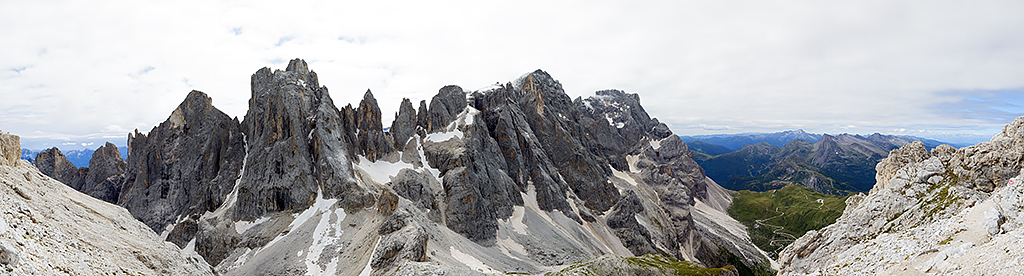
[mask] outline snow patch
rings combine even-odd
[[[513,230],[517,233],[524,235],[528,235],[528,227],[523,221],[525,213],[525,208],[527,207],[521,206],[513,206],[513,214],[509,219],[511,223]]]
[[[639,160],[639,155],[627,155],[626,158],[629,168],[630,172],[635,173],[640,173],[640,171],[636,166],[636,164]]]
[[[638,184],[633,177],[625,172],[620,171],[609,165],[613,173],[613,175],[629,183],[634,187],[638,186]],[[633,163],[631,163],[631,171],[633,167]]]
[[[258,225],[269,220],[271,218],[269,217],[264,216],[254,221],[236,221],[235,224],[234,228],[238,234],[242,234],[247,230],[256,225]]]
[[[182,250],[187,253],[191,252],[192,253],[196,253],[195,249],[196,239],[197,238],[193,237]]]
[[[495,83],[475,90],[477,92],[485,93],[491,91],[503,88],[503,86],[499,83]]]
[[[661,142],[665,140],[663,139],[659,139],[661,140],[653,140],[649,141],[650,146],[655,150],[659,150],[661,146]]]
[[[321,214],[320,220],[316,227],[312,236],[312,243],[308,249],[305,260],[305,264],[307,267],[307,273],[311,273],[315,275],[321,275],[329,272],[336,271],[338,261],[338,257],[332,258],[324,271],[320,271],[318,263],[324,250],[328,245],[336,243],[339,239],[343,232],[340,226],[346,215],[341,207],[334,211],[334,223],[332,223],[332,216],[329,210]]]
[[[381,160],[375,162],[371,162],[363,156],[359,156],[359,162],[356,166],[369,174],[374,181],[380,184],[390,182],[392,177],[396,176],[400,170],[405,168],[414,169],[414,165],[402,162],[397,162],[393,163]]]
[[[330,212],[329,208],[336,203],[339,199],[324,199],[322,194],[321,189],[318,188],[317,197],[315,203],[301,213],[296,215],[293,215],[295,218],[289,226],[290,232],[295,231],[297,227],[301,226],[303,224],[313,216],[322,213],[326,213]]]
[[[464,135],[461,130],[455,129],[457,130],[446,132],[437,132],[428,134],[425,140],[432,142],[444,142],[456,137],[462,139]]]
[[[499,272],[491,268],[478,259],[468,254],[462,252],[450,245],[450,253],[452,257],[466,265],[470,268],[481,272],[490,273],[496,273]]]

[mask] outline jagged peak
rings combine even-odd
[[[286,71],[293,72],[301,74],[306,74],[310,73],[307,63],[303,60],[299,58],[294,58],[296,59],[290,60],[288,65],[286,69]]]

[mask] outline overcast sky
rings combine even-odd
[[[934,137],[943,133],[993,135],[1024,110],[1024,1],[630,1],[535,1],[397,2],[195,1],[0,1],[0,130],[20,134],[25,148],[41,148],[62,144],[95,147],[105,139],[123,146],[128,132],[137,129],[145,133],[164,120],[193,88],[210,94],[216,107],[241,120],[247,110],[251,74],[263,67],[284,69],[291,58],[304,58],[339,106],[357,103],[367,88],[373,91],[384,114],[384,125],[389,126],[402,98],[429,100],[443,85],[456,84],[470,91],[496,82],[505,83],[535,69],[543,69],[560,81],[570,97],[593,95],[596,90],[613,88],[639,94],[646,110],[681,135],[777,131],[800,129],[813,133],[906,134]]]

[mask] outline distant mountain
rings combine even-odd
[[[745,146],[757,144],[762,142],[779,147],[783,147],[790,142],[796,140],[802,140],[813,143],[817,142],[821,138],[823,134],[808,133],[798,129],[772,133],[719,134],[688,136],[680,136],[683,141],[687,143],[691,150],[705,153],[711,155],[718,155],[727,152],[720,152],[719,148],[711,149],[711,151],[704,151],[709,148],[706,144],[717,145],[728,149],[730,152],[740,150]],[[926,138],[902,135],[885,135],[889,137],[893,137],[904,140],[917,141],[922,141],[926,147],[930,149],[942,144],[948,144],[957,148],[970,145],[972,143],[952,143]],[[701,142],[699,143],[694,146],[695,142]]]
[[[723,146],[705,142],[700,140],[694,140],[692,141],[686,142],[689,149],[692,151],[703,153],[710,155],[719,155],[735,151]]]
[[[681,136],[684,142],[689,144],[694,141],[699,140],[708,143],[725,147],[733,151],[739,150],[746,146],[763,142],[778,147],[782,147],[791,141],[799,139],[810,142],[816,142],[821,138],[822,134],[815,134],[809,133],[799,130],[791,130],[773,133],[753,133],[731,134],[718,134],[690,136]],[[710,154],[715,155],[715,154],[704,152]]]
[[[85,149],[81,150],[74,150],[62,151],[67,159],[69,161],[77,167],[88,167],[90,159],[91,159],[95,149]],[[27,160],[30,162],[35,163],[36,155],[45,150],[40,150],[22,149],[21,159]],[[127,146],[117,147],[121,155],[122,159],[127,159]],[[58,146],[53,148],[59,148]]]
[[[762,191],[777,189],[791,183],[805,186],[826,194],[846,194],[852,192],[867,192],[874,184],[875,164],[888,155],[889,151],[915,141],[907,136],[882,135],[877,133],[869,136],[843,134],[835,136],[824,134],[817,142],[813,143],[800,139],[792,140],[783,147],[779,147],[766,142],[745,146],[737,151],[715,156],[695,154],[695,159],[704,169],[706,174],[727,189]],[[938,141],[930,141],[925,144],[938,144]]]

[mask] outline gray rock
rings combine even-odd
[[[240,235],[230,226],[231,222],[225,222],[215,226],[207,224],[201,226],[202,230],[195,236],[196,241],[195,246],[195,251],[209,263],[218,264],[223,260],[228,257],[235,247],[241,240]]]
[[[390,185],[398,195],[413,202],[413,205],[426,211],[438,210],[437,201],[434,195],[439,191],[435,191],[432,187],[437,187],[441,186],[432,176],[409,169],[402,169],[392,180]]]
[[[199,230],[199,225],[196,219],[198,219],[198,215],[192,215],[192,216],[176,224],[173,230],[169,232],[166,240],[175,244],[180,248],[184,249],[187,245],[195,236]]]
[[[660,254],[652,242],[652,236],[647,229],[640,225],[635,216],[643,212],[644,208],[635,192],[629,191],[612,207],[607,216],[607,223],[609,227],[615,231],[615,235],[621,240],[622,244],[634,254],[638,256],[648,254]]]
[[[619,193],[607,179],[611,173],[607,161],[592,152],[595,142],[586,138],[584,126],[579,123],[581,115],[577,107],[565,93],[560,84],[545,72],[538,70],[518,80],[514,97],[540,143],[563,179],[576,194],[585,202],[585,206],[594,211],[602,213],[614,205],[619,198]]]
[[[987,232],[991,235],[995,235],[1000,233],[1001,229],[1000,227],[1004,220],[1002,213],[997,207],[994,206],[985,211],[984,216],[984,221]]]
[[[565,195],[569,188],[568,184],[561,178],[558,170],[553,164],[528,123],[518,105],[505,103],[487,105],[485,114],[488,126],[491,130],[491,134],[499,147],[507,167],[506,171],[518,186],[520,191],[527,191],[529,183],[533,185],[537,193],[537,200],[540,208],[547,211],[560,210],[571,218],[575,217]],[[485,96],[476,98],[499,98],[500,93],[508,90],[496,91],[492,97]]]
[[[19,254],[14,247],[10,245],[3,241],[0,241],[0,265],[8,266],[13,267],[18,267],[20,257]]]

